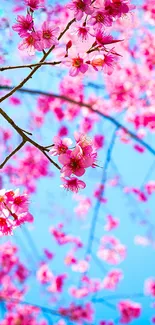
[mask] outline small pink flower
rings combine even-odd
[[[124,301],[120,301],[118,305],[118,308],[121,314],[121,316],[120,323],[125,324],[127,324],[131,322],[134,318],[138,318],[140,316],[141,310],[141,305],[138,303],[128,300],[122,300]]]
[[[32,11],[36,10],[45,6],[44,5],[45,0],[26,0],[24,1],[26,5],[30,7]]]
[[[89,32],[90,28],[86,26],[82,25],[83,26],[78,25],[76,26],[75,26],[73,31],[72,34],[76,34],[80,40],[81,39],[83,41],[87,41],[90,34]]]
[[[119,220],[115,218],[111,215],[109,215],[105,218],[107,219],[107,223],[104,228],[105,231],[110,231],[117,227],[119,224]]]
[[[72,141],[70,138],[66,138],[62,139],[57,136],[55,136],[53,140],[54,140],[54,145],[52,149],[50,151],[51,155],[54,156],[66,153],[69,147],[70,145],[71,147]]]
[[[58,41],[56,37],[59,31],[59,27],[56,27],[52,25],[49,21],[45,21],[42,26],[42,30],[37,32],[39,37],[40,37],[41,41],[37,44],[36,48],[40,51],[44,50],[42,49],[47,49],[51,47],[53,45],[57,45],[58,43]]]
[[[76,57],[72,58],[71,59],[68,55],[67,59],[64,60],[64,62],[67,66],[71,66],[70,70],[69,71],[69,75],[73,77],[77,76],[80,72],[84,74],[88,69],[88,65],[85,63],[84,62],[83,58],[81,58],[78,54]]]
[[[60,186],[63,187],[66,189],[76,193],[80,190],[78,189],[84,189],[86,186],[86,184],[82,181],[75,177],[70,177],[70,179],[66,179],[63,177],[61,177],[62,181],[63,181],[63,185]]]
[[[99,68],[103,69],[105,73],[108,73],[106,74],[111,75],[113,71],[114,67],[114,66],[116,63],[118,59],[119,58],[115,56],[117,55],[114,55],[109,52],[105,55],[98,55],[93,58],[90,63],[97,72]]]
[[[146,295],[151,295],[149,296],[155,297],[155,278],[148,278],[145,282],[144,290]]]
[[[27,36],[27,32],[30,31],[32,31],[33,25],[33,20],[31,15],[29,14],[27,14],[26,17],[18,15],[17,18],[17,23],[12,26],[12,29],[17,32],[18,32],[18,33],[20,37],[24,37]]]
[[[94,10],[90,7],[91,3],[91,0],[78,0],[74,1],[70,4],[67,5],[67,8],[71,10],[74,10],[74,15],[77,20],[81,20],[82,16],[83,18],[84,13],[88,15],[90,15],[93,11]]]
[[[115,269],[111,271],[110,271],[104,279],[102,284],[104,289],[112,290],[116,290],[116,288],[121,279],[123,278],[123,274],[121,270]]]
[[[100,29],[104,26],[103,25],[107,27],[111,26],[113,21],[113,18],[109,15],[107,15],[107,12],[103,9],[98,9],[93,13],[88,21],[90,24],[96,26],[94,27]]]
[[[20,50],[24,50],[27,49],[29,55],[34,55],[36,50],[36,45],[40,40],[39,35],[38,37],[38,33],[32,32],[31,34],[27,34],[26,39],[25,37],[21,43],[20,43],[18,47]]]

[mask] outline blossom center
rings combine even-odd
[[[77,58],[73,59],[73,66],[77,68],[79,68],[81,66],[82,60],[80,58]]]
[[[51,32],[49,31],[44,31],[43,34],[43,38],[46,39],[50,39],[51,37]]]
[[[96,17],[97,22],[99,22],[103,23],[104,21],[104,17],[100,12]]]
[[[83,1],[79,0],[77,3],[77,8],[84,11],[85,9],[85,3],[84,5]]]

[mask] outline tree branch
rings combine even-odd
[[[89,104],[82,102],[77,101],[70,98],[66,96],[53,93],[46,92],[37,90],[33,90],[25,88],[26,89],[20,89],[16,90],[22,93],[25,93],[37,95],[42,95],[44,96],[57,98],[70,103],[77,105],[81,107],[86,107],[93,112],[97,114],[103,118],[107,120],[117,127],[122,129],[132,138],[139,143],[148,150],[151,154],[155,155],[155,149],[153,148],[147,143],[138,137],[135,133],[131,131],[126,127],[118,121],[113,117],[105,114],[95,109]],[[9,86],[8,86],[0,86],[0,89],[7,89],[9,90],[13,88]]]
[[[0,108],[0,113],[4,118],[16,131],[22,138],[24,143],[28,142],[30,143],[41,151],[47,158],[57,169],[61,170],[60,166],[51,159],[46,152],[49,152],[49,148],[48,150],[47,148],[42,146],[36,142],[26,135],[22,129],[16,125],[14,121],[7,115],[7,113]],[[13,156],[13,154],[9,154],[11,155],[7,157],[8,159]],[[1,166],[0,164],[0,168],[2,168],[4,163],[4,161]],[[19,145],[18,147],[15,149],[19,148]],[[24,145],[23,143],[22,147]],[[20,149],[16,150],[18,151]]]
[[[45,60],[55,47],[55,45],[53,45],[43,56],[39,63],[39,65],[34,68],[28,75],[26,78],[25,78],[15,87],[8,93],[2,97],[0,98],[0,102],[2,102],[13,94],[18,90],[23,87],[23,86],[34,74],[40,67]],[[58,38],[59,41],[65,33],[70,27],[76,19],[75,18],[73,19],[68,23],[66,27],[60,34]]]
[[[44,65],[57,65],[61,63],[61,61],[57,61],[59,62],[49,62],[35,63],[23,65],[10,66],[2,67],[0,69],[1,72],[7,70],[17,69],[26,68],[30,68],[38,66],[40,67]]]
[[[2,169],[9,159],[19,151],[24,145],[26,141],[24,139],[10,154],[6,157],[2,164],[0,164],[0,169]]]

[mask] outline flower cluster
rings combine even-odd
[[[90,303],[86,303],[86,304],[82,306],[80,305],[75,305],[73,302],[68,308],[62,307],[59,310],[60,314],[64,316],[66,316],[71,319],[69,320],[75,321],[81,323],[83,322],[92,323],[93,319],[93,312],[92,307]]]
[[[62,179],[63,183],[61,186],[76,193],[77,193],[79,189],[82,189],[86,187],[86,185],[83,181],[79,180],[76,176],[80,177],[84,175],[86,168],[91,167],[95,167],[95,164],[97,156],[97,152],[93,146],[92,141],[83,134],[76,133],[75,136],[76,143],[75,147],[71,150],[68,146],[72,143],[70,139],[66,138],[62,140],[58,136],[54,137],[54,148],[50,150],[51,155],[58,155],[58,160],[63,166],[61,170]]]
[[[120,322],[123,324],[127,324],[129,323],[136,318],[138,318],[140,316],[141,310],[141,305],[138,303],[128,300],[122,300],[124,301],[120,301],[118,305],[118,308],[121,314],[121,317]]]
[[[123,260],[125,259],[126,255],[126,248],[116,237],[112,236],[106,236],[106,235],[101,238],[101,243],[99,249],[97,253],[98,257],[103,260],[110,264],[118,264]]]
[[[22,41],[19,45],[19,50],[23,50],[27,49],[29,55],[34,55],[36,50],[38,51],[42,51],[58,44],[57,35],[58,37],[59,27],[55,27],[50,21],[46,21],[42,23],[41,29],[37,30],[36,29],[34,25],[33,12],[33,11],[38,9],[43,6],[43,1],[28,0],[24,2],[29,6],[28,12],[26,16],[22,16],[18,15],[17,18],[17,23],[12,26],[13,30],[16,31],[23,40]]]
[[[11,190],[5,191],[7,190],[4,189],[0,190],[0,235],[10,235],[15,228],[21,225],[26,222],[33,222],[33,216],[29,213],[28,208],[29,203],[27,194],[24,194],[20,195],[19,193],[19,189],[15,190],[16,191]]]

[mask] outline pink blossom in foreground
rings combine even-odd
[[[141,311],[141,305],[138,303],[134,302],[130,300],[123,300],[119,302],[118,306],[119,312],[120,310],[121,317],[120,322],[123,324],[127,324],[129,323],[136,318],[140,317]]]
[[[76,1],[71,1],[73,2],[69,4],[68,3],[67,8],[74,11],[74,15],[77,20],[81,20],[82,16],[83,18],[84,13],[88,15],[90,15],[93,11],[93,9],[91,7],[91,0],[74,0]]]
[[[57,36],[58,36],[59,31],[59,27],[56,27],[48,21],[45,21],[42,26],[42,29],[37,32],[37,34],[40,39],[41,40],[37,43],[36,44],[36,49],[39,49],[37,50],[42,51],[43,49],[47,49],[54,45],[54,46],[58,44]]]
[[[105,4],[104,4],[107,15],[110,15],[114,17],[120,17],[125,14],[127,14],[127,13],[135,8],[135,6],[131,5],[128,0],[105,0]]]
[[[96,55],[90,62],[90,63],[95,70],[98,71],[100,69],[102,70],[109,75],[111,75],[113,71],[115,65],[118,60],[118,57],[115,55],[108,52],[107,54],[101,55]]]
[[[67,66],[71,66],[70,70],[69,71],[69,75],[73,77],[77,76],[80,73],[84,74],[88,69],[88,65],[85,63],[84,62],[83,58],[79,56],[79,53],[77,56],[73,57],[69,57],[69,55],[66,59],[65,57],[64,64]]]
[[[71,33],[77,35],[77,37],[83,41],[87,41],[90,35],[90,27],[84,26],[85,25],[80,26],[82,25],[76,25],[74,28],[73,32]]]
[[[94,26],[96,28],[100,29],[104,26],[108,27],[112,25],[113,20],[112,16],[106,14],[108,13],[104,10],[104,9],[100,8],[101,9],[96,9],[91,16],[88,21],[89,23],[90,24]]]
[[[27,32],[30,31],[32,31],[33,25],[33,19],[31,15],[29,14],[27,14],[26,17],[18,15],[17,18],[17,23],[12,26],[13,30],[17,32],[18,32],[18,33],[20,37],[24,37],[27,36]]]
[[[83,156],[83,152],[80,146],[78,145],[76,145],[75,149],[71,150],[69,150],[64,154],[59,155],[58,161],[63,165],[61,172],[63,173],[63,176],[69,177],[73,174],[80,177],[81,176],[85,173],[85,168],[90,167],[92,164],[92,157],[88,155],[86,160]]]
[[[61,179],[63,182],[62,186],[61,184],[60,186],[75,193],[77,193],[80,189],[84,189],[86,186],[85,182],[82,181],[75,177],[71,177],[68,179],[67,179],[63,177],[61,177]]]
[[[40,41],[40,36],[39,38],[38,33],[32,32],[31,34],[27,34],[27,35],[19,45],[18,48],[21,50],[27,50],[28,54],[30,55],[34,55],[36,51],[36,47],[37,45]]]
[[[55,136],[53,139],[54,143],[54,145],[52,149],[51,148],[50,153],[53,157],[54,156],[66,153],[69,148],[72,144],[72,140],[69,138],[65,138],[61,139],[59,136]]]

